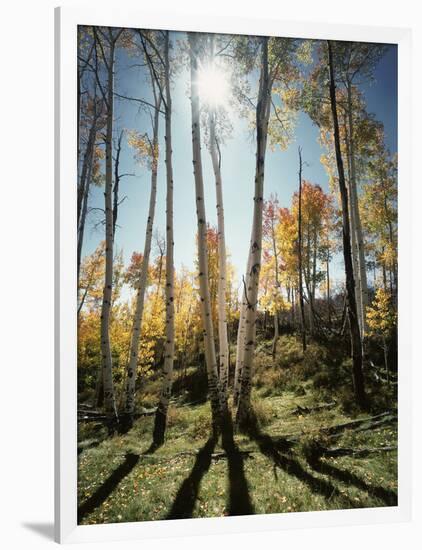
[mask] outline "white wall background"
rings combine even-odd
[[[53,181],[53,8],[57,3],[52,0],[23,0],[16,2],[2,2],[0,85],[0,256],[0,363],[1,367],[0,464],[0,544],[4,549],[41,549],[52,547],[53,497]],[[418,172],[421,144],[421,96],[422,22],[416,2],[409,0],[303,0],[291,2],[280,0],[214,0],[208,3],[195,0],[156,0],[150,8],[190,13],[299,20],[411,27],[413,31],[413,155],[414,159],[413,214],[413,251],[414,309],[413,313],[414,369],[413,375],[414,409],[414,520],[407,524],[293,531],[286,532],[178,539],[170,541],[147,541],[148,550],[167,548],[189,550],[199,546],[204,550],[216,545],[257,546],[269,548],[277,546],[297,550],[308,548],[329,550],[340,547],[344,550],[376,547],[385,550],[418,547],[422,539],[421,412],[422,366],[417,346],[421,339],[420,311],[422,307],[420,296],[421,184]],[[146,2],[114,0],[120,5],[148,9]],[[123,548],[139,548],[139,542],[119,544]],[[115,548],[118,542],[101,547]],[[75,3],[63,0],[62,6]]]

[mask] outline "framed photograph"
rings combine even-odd
[[[62,542],[97,541],[408,520],[410,513],[410,160],[410,34],[409,30],[261,20],[188,17],[89,7],[56,9],[56,541]]]

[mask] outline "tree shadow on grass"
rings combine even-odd
[[[97,440],[85,445],[81,444],[83,445],[78,446],[77,451],[78,456],[83,452],[88,450],[91,449],[98,447],[105,439],[101,440]]]
[[[359,489],[366,492],[370,495],[379,499],[387,506],[396,506],[398,501],[396,493],[383,487],[370,485],[353,473],[349,471],[340,469],[334,466],[322,461],[318,457],[308,458],[308,462],[314,470],[321,473],[329,476],[349,485],[353,485]]]
[[[228,467],[229,498],[228,509],[228,515],[245,515],[254,514],[254,509],[250,498],[248,486],[244,470],[244,459],[234,440],[233,433],[233,427],[231,419],[228,414],[222,434],[222,446],[227,455]]]
[[[132,453],[126,453],[124,462],[114,470],[104,483],[78,508],[78,525],[82,522],[84,518],[92,512],[104,502],[122,480],[132,471],[139,461],[140,456]]]
[[[350,507],[354,506],[351,501],[347,496],[341,494],[339,490],[331,483],[324,479],[316,477],[303,468],[299,461],[294,458],[291,452],[291,443],[280,438],[274,439],[269,435],[261,431],[255,419],[251,419],[250,423],[245,430],[250,439],[256,442],[262,454],[263,454],[272,460],[274,464],[274,471],[279,468],[303,482],[308,486],[312,493],[321,495],[329,500],[335,496],[339,497]]]
[[[215,436],[211,436],[206,443],[198,453],[192,470],[187,478],[183,482],[178,491],[169,513],[166,519],[174,519],[191,518],[194,507],[198,496],[200,484],[202,479],[210,467],[212,459],[212,454],[216,444]]]

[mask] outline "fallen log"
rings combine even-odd
[[[317,435],[320,433],[325,434],[330,439],[334,439],[341,436],[343,432],[347,430],[356,432],[370,430],[389,423],[397,421],[397,415],[392,412],[388,411],[374,416],[334,425],[330,426],[324,426],[307,433],[294,433],[273,435],[272,437],[275,442],[279,444],[295,444],[301,441],[302,438],[313,434]]]
[[[78,422],[101,422],[113,424],[117,424],[117,420],[113,417],[111,417],[97,411],[78,411]],[[156,413],[156,408],[152,409],[145,409],[137,412],[133,414],[133,418],[136,419],[147,416],[152,416]],[[123,413],[119,415],[119,419],[124,419],[128,414]]]
[[[329,403],[325,403],[316,405],[312,407],[302,406],[298,405],[296,409],[293,412],[293,414],[302,415],[306,414],[310,414],[314,412],[317,412],[321,410],[330,409],[336,406],[337,402],[333,402]]]
[[[333,458],[337,457],[350,456],[364,458],[370,455],[385,452],[391,452],[397,450],[397,446],[383,446],[385,447],[353,449],[355,448],[328,448],[320,447],[320,456],[328,458]]]
[[[367,425],[364,429],[370,429],[389,422],[397,420],[397,415],[390,411],[388,411],[374,416],[343,423],[323,428],[320,430],[328,435],[335,435],[342,432],[346,430],[353,430],[358,429]]]

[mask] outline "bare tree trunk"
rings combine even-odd
[[[274,323],[274,333],[272,347],[272,356],[273,360],[275,359],[277,350],[277,344],[279,337],[279,321],[278,314],[277,310],[276,310],[273,317]]]
[[[213,108],[209,115],[210,135],[210,151],[215,178],[216,194],[216,201],[218,232],[218,265],[219,269],[218,278],[218,325],[219,347],[219,374],[221,390],[225,394],[227,393],[228,377],[228,359],[229,353],[227,331],[226,296],[227,286],[227,266],[224,219],[224,208],[221,173],[221,156],[215,131],[216,119],[215,111]]]
[[[356,236],[357,260],[357,266],[359,270],[359,285],[360,295],[357,297],[360,302],[359,307],[361,317],[360,326],[362,340],[364,339],[367,330],[366,311],[369,299],[368,292],[365,255],[364,246],[363,235],[360,216],[357,189],[354,144],[354,135],[352,105],[352,94],[351,83],[347,81],[348,111],[349,137],[350,147],[350,165],[351,169],[350,188],[350,196],[353,213]]]
[[[104,405],[106,412],[110,413],[117,416],[113,381],[111,349],[109,332],[113,281],[113,223],[112,200],[113,172],[112,151],[113,129],[113,100],[115,43],[111,40],[108,67],[107,106],[106,137],[105,198],[105,235],[106,239],[105,252],[105,279],[103,293],[103,298],[101,316],[101,345],[104,395]]]
[[[296,310],[297,294],[296,289],[292,287],[291,292],[291,323],[293,328],[297,327],[296,326]],[[305,346],[306,344],[306,334],[305,336]],[[303,337],[303,332],[302,335]]]
[[[242,300],[239,315],[239,322],[237,338],[236,358],[233,394],[233,405],[237,407],[240,394],[241,384],[241,377],[245,347],[246,312],[248,307],[247,294],[248,283],[251,266],[251,255],[249,252],[246,270],[246,278],[242,277],[243,281]]]
[[[302,163],[301,148],[298,149],[299,157],[299,195],[298,199],[299,203],[298,208],[298,259],[299,293],[301,320],[302,344],[303,352],[305,352],[307,347],[306,338],[306,325],[304,304],[303,291],[303,286],[302,273],[303,269],[302,264]]]
[[[384,182],[382,182],[383,194],[383,202],[385,215],[386,215],[388,230],[390,244],[393,250],[397,248],[397,243],[395,242],[393,229],[392,222],[389,215],[388,210],[386,191],[385,189]],[[395,259],[391,271],[393,279],[392,291],[391,292],[394,307],[397,309],[397,300],[398,280],[397,263]]]
[[[356,305],[360,331],[362,332],[362,311],[361,307],[362,303],[362,292],[360,280],[357,239],[355,207],[352,194],[352,157],[351,148],[349,127],[346,112],[344,118],[345,139],[347,155],[347,161],[348,175],[347,188],[349,204],[350,220],[350,231],[351,239],[352,261],[355,285]]]
[[[383,347],[384,361],[385,366],[386,370],[386,375],[387,385],[389,389],[390,387],[390,374],[389,370],[388,353],[388,346],[387,341],[385,335],[383,335],[382,338]]]
[[[146,290],[147,282],[155,213],[157,189],[158,150],[159,111],[161,102],[160,98],[157,98],[153,122],[152,158],[151,173],[151,186],[148,215],[145,238],[144,249],[141,268],[137,284],[137,290],[135,310],[132,331],[128,366],[127,371],[125,403],[125,412],[132,416],[135,408],[135,396],[137,368],[139,345],[141,334],[145,294]]]
[[[88,202],[92,171],[93,159],[93,151],[91,151],[91,155],[88,168],[87,170],[86,181],[84,185],[84,194],[82,200],[82,204],[81,213],[78,225],[77,252],[77,285],[79,290],[80,269],[81,265],[82,257],[82,250],[84,235],[86,219],[88,210]],[[78,316],[80,310],[78,308]]]
[[[311,248],[310,229],[310,225],[309,220],[307,224],[306,241],[306,264],[304,272],[305,286],[306,286],[308,307],[309,329],[310,334],[311,338],[314,334],[314,313],[312,299],[311,269]]]
[[[386,263],[382,262],[382,277],[384,290],[387,292],[388,291],[387,282],[387,276],[385,264]],[[382,247],[381,250],[381,256],[385,255],[384,254],[385,247]]]
[[[116,156],[114,166],[114,174],[113,197],[113,240],[116,232],[116,227],[118,214],[119,198],[119,186],[121,177],[119,169],[122,144],[123,134],[123,129],[119,135],[117,146]]]
[[[86,221],[88,200],[91,180],[94,155],[98,126],[98,119],[103,108],[97,105],[97,98],[95,93],[94,97],[92,123],[89,131],[88,138],[83,160],[78,188],[77,207],[77,280],[79,290],[79,281],[85,225]]]
[[[327,251],[326,267],[327,289],[327,295],[326,297],[327,303],[328,326],[331,330],[332,322],[331,318],[330,287],[330,272],[329,268],[330,260],[329,251]]]
[[[200,106],[198,90],[198,64],[197,35],[189,34],[190,54],[191,84],[192,143],[193,163],[196,199],[198,242],[198,253],[200,304],[205,350],[205,355],[213,421],[213,428],[214,434],[218,434],[221,424],[221,402],[219,391],[218,371],[213,330],[209,282],[207,238],[207,226],[205,206],[201,151],[200,112]]]
[[[84,198],[86,194],[86,186],[89,185],[89,179],[88,177],[90,165],[92,164],[92,160],[97,132],[97,120],[98,116],[94,113],[91,127],[89,131],[88,138],[84,154],[78,188],[77,205],[77,223],[79,228],[81,218]]]
[[[236,424],[241,425],[246,422],[250,414],[251,381],[255,346],[255,335],[258,298],[259,280],[261,265],[262,241],[263,201],[265,159],[269,117],[271,102],[271,89],[268,65],[268,38],[263,36],[261,50],[261,69],[258,102],[256,111],[257,145],[253,220],[252,224],[249,267],[246,297],[247,305],[245,323],[245,339],[243,361],[241,376],[240,393],[236,414]]]
[[[315,304],[316,282],[317,256],[317,249],[318,245],[317,234],[316,228],[314,228],[313,233],[313,248],[312,269],[311,292],[310,299],[310,303],[312,318],[312,320],[313,332],[315,328],[316,313],[315,312]]]
[[[241,371],[242,371],[243,361],[244,344],[245,330],[246,308],[247,307],[246,300],[246,295],[244,291],[242,293],[242,300],[240,308],[239,317],[239,322],[237,336],[236,358],[235,369],[233,392],[233,402],[234,406],[237,406],[240,393]]]
[[[356,305],[360,331],[362,326],[362,289],[360,280],[360,276],[358,254],[358,248],[356,236],[356,223],[355,206],[352,197],[352,186],[351,181],[349,178],[348,193],[350,208],[350,227],[351,237],[352,257],[352,261],[355,281]]]
[[[345,180],[343,162],[341,153],[339,128],[337,110],[336,91],[331,41],[327,40],[328,52],[328,61],[330,77],[330,98],[334,132],[336,158],[338,171],[338,177],[341,197],[342,209],[343,243],[343,251],[345,267],[348,315],[351,334],[351,344],[353,364],[353,369],[354,387],[357,403],[363,409],[366,405],[366,399],[362,363],[362,347],[356,305],[355,286],[353,270],[350,232],[349,209],[347,191]]]
[[[164,441],[168,409],[171,395],[173,377],[174,355],[175,344],[174,339],[174,237],[173,214],[173,175],[172,152],[172,102],[170,84],[169,37],[169,31],[166,31],[164,51],[165,89],[165,142],[166,176],[167,189],[166,194],[166,285],[165,289],[166,309],[166,333],[163,375],[163,382],[154,423],[153,439],[154,445],[161,445]]]
[[[279,337],[279,320],[278,311],[277,307],[280,287],[279,275],[278,254],[277,246],[276,242],[274,222],[274,218],[272,215],[271,221],[272,243],[274,257],[275,267],[275,301],[274,324],[274,334],[272,348],[272,356],[273,360],[275,359],[277,350],[277,345]]]
[[[94,51],[94,47],[95,41],[93,41],[91,46],[88,52],[87,58],[84,60],[79,59],[79,52],[78,52],[77,75],[77,153],[79,159],[80,149],[80,133],[81,111],[82,84],[83,76],[91,61]],[[81,37],[78,31],[78,44],[82,43]]]

